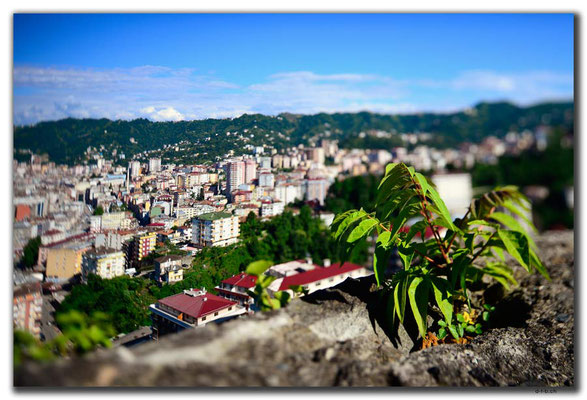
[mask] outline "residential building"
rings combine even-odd
[[[139,236],[135,237],[131,244],[130,249],[130,259],[131,263],[139,262],[153,251],[154,251],[156,243],[156,232],[149,232],[151,233],[146,233]]]
[[[259,186],[264,187],[268,187],[273,188],[275,183],[275,178],[273,174],[268,172],[263,172],[259,174]]]
[[[180,266],[174,266],[174,267],[166,271],[163,275],[163,282],[167,283],[168,284],[172,284],[183,280],[183,275],[184,269]]]
[[[23,284],[15,288],[13,294],[13,325],[14,329],[24,330],[30,333],[35,337],[40,338],[41,330],[40,324],[41,322],[43,302],[41,286],[40,282]]]
[[[159,281],[162,280],[162,276],[167,272],[177,267],[181,268],[183,263],[183,257],[178,255],[165,255],[154,260],[155,275]]]
[[[262,217],[271,217],[282,214],[284,210],[284,203],[280,201],[276,201],[273,200],[269,201],[263,201],[261,205],[261,213],[260,213]]]
[[[238,302],[242,306],[246,307],[247,309],[254,303],[254,299],[246,291],[253,289],[258,277],[249,275],[243,272],[222,281],[215,289],[218,293],[218,295],[232,301]]]
[[[236,243],[240,234],[238,217],[224,212],[214,212],[200,215],[192,221],[192,241],[197,247],[214,246],[225,246]]]
[[[48,248],[46,254],[47,258],[46,265],[46,278],[50,281],[60,281],[70,279],[76,275],[81,273],[82,257],[85,252],[91,248],[91,244],[87,242],[73,242],[62,245],[64,246]]]
[[[157,338],[169,333],[174,333],[183,330],[203,326],[211,322],[220,322],[237,316],[245,313],[246,309],[240,306],[235,302],[226,299],[206,292],[205,289],[197,290],[190,289],[178,294],[161,299],[156,303],[149,306],[152,319],[153,338]]]
[[[226,164],[227,193],[228,194],[237,189],[239,185],[245,183],[245,163],[242,161],[231,161]]]
[[[246,161],[245,159],[245,170],[244,183],[249,183],[256,179],[257,169],[257,165],[255,161],[251,159],[247,159]]]
[[[85,282],[89,274],[94,274],[99,276],[104,279],[110,279],[115,277],[124,275],[125,271],[126,260],[123,251],[104,247],[87,251],[82,258],[82,278]]]
[[[277,280],[272,283],[268,290],[269,291],[277,286],[279,291],[289,291],[292,296],[296,295],[290,288],[290,286],[302,286],[309,294],[319,290],[335,286],[342,282],[348,278],[359,278],[373,273],[362,266],[346,262],[342,266],[338,263],[331,265],[322,267],[317,265],[312,269],[297,274],[293,274]]]
[[[320,205],[324,205],[324,201],[329,187],[327,179],[309,179],[305,181],[306,197],[305,195],[307,201],[315,200],[319,200]]]
[[[152,173],[161,171],[161,159],[159,158],[153,158],[149,159],[149,171],[150,175]]]

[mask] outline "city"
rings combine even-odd
[[[15,385],[51,385],[51,364],[65,359],[58,386],[299,386],[435,386],[495,386],[532,384],[533,370],[514,382],[467,364],[471,381],[443,381],[433,367],[426,370],[433,381],[419,381],[421,373],[404,376],[397,360],[438,348],[479,345],[504,327],[528,328],[516,320],[527,315],[552,330],[566,352],[573,344],[573,268],[575,111],[571,79],[552,79],[552,96],[536,96],[530,101],[504,100],[475,91],[491,93],[500,85],[475,86],[469,100],[447,109],[383,109],[372,106],[397,88],[384,76],[343,74],[322,75],[301,71],[271,75],[268,81],[284,79],[292,93],[292,107],[260,96],[270,83],[256,83],[246,89],[208,77],[211,103],[234,98],[225,93],[243,91],[231,112],[187,111],[201,83],[191,70],[147,66],[129,71],[30,66],[28,56],[15,53],[15,85],[14,144],[12,151],[12,279]],[[234,381],[219,372],[190,381],[116,374],[104,378],[98,370],[89,381],[67,379],[67,368],[119,356],[123,363],[174,365],[184,351],[188,370],[197,374],[211,364],[245,376],[252,381]],[[321,81],[325,92],[344,93],[345,102],[298,106],[295,85]],[[353,369],[365,348],[392,377],[384,382],[367,379]],[[574,386],[574,371],[568,358],[556,372],[540,374],[539,385]],[[186,105],[169,100],[166,108],[143,105],[159,84],[183,99]],[[95,100],[85,111],[39,99],[62,99],[66,91]],[[26,43],[22,31],[37,34],[34,15],[15,14],[15,38]],[[129,98],[103,98],[100,86],[88,83],[100,79],[129,91]],[[221,352],[237,349],[234,366],[205,359],[211,345]],[[423,80],[405,81],[419,97],[444,86]],[[336,362],[342,353],[352,359],[324,378],[318,374],[320,363]],[[276,375],[257,377],[243,361],[267,362]],[[516,297],[522,289],[539,299],[528,305]],[[282,349],[258,350],[255,339]],[[62,85],[60,78],[68,74],[81,82]],[[459,83],[449,84],[446,94],[462,89]],[[365,102],[356,108],[347,107],[347,99]],[[204,18],[204,14],[160,18]],[[426,284],[425,301],[417,297]],[[542,313],[531,306],[545,303]],[[289,338],[285,345],[277,346],[281,337]],[[189,337],[198,345],[186,346]]]

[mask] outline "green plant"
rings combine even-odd
[[[14,365],[18,367],[24,360],[45,361],[53,360],[59,356],[65,356],[75,354],[83,354],[100,347],[111,347],[111,339],[116,333],[107,314],[100,312],[95,312],[89,317],[77,311],[70,311],[57,316],[57,321],[63,332],[50,341],[42,342],[28,332],[15,329],[13,337],[13,347]]]
[[[246,272],[247,274],[258,277],[254,289],[247,291],[250,296],[254,298],[258,308],[262,311],[266,311],[275,310],[283,307],[291,301],[291,296],[289,292],[285,291],[278,291],[274,292],[272,297],[268,292],[267,289],[276,278],[275,276],[265,275],[264,272],[274,264],[270,261],[260,260],[252,263],[247,267]],[[291,285],[290,288],[294,293],[306,293],[305,289],[298,285]]]
[[[465,332],[473,333],[480,332],[476,325],[470,328],[461,324],[457,312],[468,308],[470,313],[473,309],[470,293],[475,284],[481,284],[483,276],[489,276],[507,288],[511,284],[516,284],[511,268],[505,263],[504,253],[508,253],[529,272],[537,271],[548,278],[547,272],[536,254],[536,245],[519,221],[501,210],[506,210],[519,217],[535,230],[532,224],[523,213],[528,210],[528,201],[515,187],[509,186],[498,188],[473,200],[465,216],[453,221],[445,204],[430,181],[412,168],[401,163],[388,165],[384,176],[379,185],[373,211],[351,210],[337,215],[330,228],[338,244],[339,258],[344,262],[359,242],[372,235],[377,236],[373,261],[373,266],[378,286],[383,286],[389,295],[392,318],[404,323],[406,308],[410,309],[423,339],[427,336],[429,307],[437,307],[444,320],[440,327],[457,337],[463,337]],[[396,248],[404,268],[388,279],[386,273],[390,258]],[[427,231],[431,239],[425,239]]]

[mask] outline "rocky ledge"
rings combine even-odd
[[[15,371],[15,386],[574,386],[574,257],[573,232],[549,232],[539,237],[537,241],[541,256],[552,278],[550,282],[540,276],[517,272],[519,286],[500,298],[494,317],[494,328],[464,345],[441,345],[419,351],[411,333],[402,328],[395,335],[388,332],[386,315],[377,294],[370,291],[372,279],[348,280],[334,288],[321,291],[291,303],[287,308],[165,337],[160,340],[131,349],[121,348],[99,351],[83,358],[64,360],[51,364],[26,364]]]

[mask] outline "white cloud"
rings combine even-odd
[[[507,99],[517,102],[526,103],[553,98],[569,98],[573,96],[573,75],[547,71],[527,71],[523,73],[504,73],[486,70],[464,71],[456,76],[442,80],[426,79],[397,80],[390,76],[351,73],[319,74],[309,71],[294,71],[275,73],[263,80],[247,86],[241,86],[209,74],[199,74],[191,68],[175,69],[157,66],[105,69],[14,66],[14,123],[21,124],[72,117],[89,117],[118,119],[147,118],[157,121],[173,121],[189,119],[236,117],[245,113],[262,113],[274,115],[281,112],[307,113],[368,110],[385,113],[428,111],[442,111],[468,106],[480,100]]]

